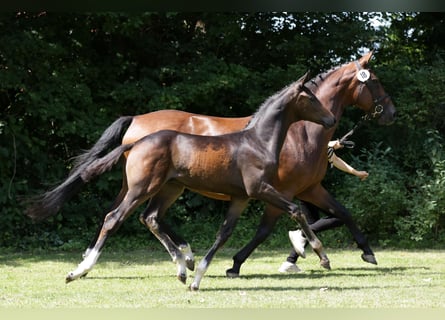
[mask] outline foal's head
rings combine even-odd
[[[309,121],[314,122],[323,126],[326,128],[330,128],[334,126],[336,122],[334,115],[326,108],[323,105],[310,89],[305,86],[305,82],[309,79],[309,71],[305,75],[296,82],[297,86],[297,93],[291,101],[294,115],[295,118],[299,120],[305,120]]]

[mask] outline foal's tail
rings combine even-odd
[[[120,159],[124,152],[128,151],[133,147],[135,143],[121,145],[114,149],[106,155],[91,162],[83,171],[80,175],[81,179],[85,182],[89,182],[92,179],[110,170]]]
[[[79,191],[82,186],[88,181],[84,180],[84,170],[88,167],[96,160],[104,156],[109,149],[120,145],[122,137],[132,120],[134,116],[125,116],[118,119],[104,131],[102,135],[92,148],[76,158],[73,168],[64,182],[51,190],[31,200],[31,204],[24,213],[34,220],[41,220],[49,217],[57,213],[65,201],[66,201]]]

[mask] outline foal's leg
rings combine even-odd
[[[126,180],[125,174],[125,170],[124,169],[123,178],[123,182],[122,187],[118,195],[114,201],[109,211],[111,211],[117,208],[122,201],[124,197],[128,190]],[[90,243],[89,247],[86,250],[82,256],[84,259],[88,256],[92,249],[95,245],[98,239],[103,226],[103,224],[100,224],[93,239]]]
[[[162,220],[166,211],[182,193],[184,189],[183,186],[174,182],[169,182],[163,186],[159,192],[151,199],[147,207],[141,215],[139,219],[156,237],[159,240],[169,253],[172,258],[173,262],[176,262],[178,269],[177,276],[180,281],[185,283],[187,277],[186,268],[193,270],[194,268],[194,258],[189,244],[184,240],[173,232]]]
[[[240,273],[241,266],[245,261],[251,254],[271,233],[279,217],[282,215],[283,211],[266,203],[265,211],[261,217],[261,221],[254,236],[250,242],[245,246],[237,253],[233,257],[233,265],[231,269],[226,270],[226,277],[238,277]]]
[[[97,240],[94,246],[90,251],[90,252],[78,266],[75,270],[69,273],[66,278],[67,283],[77,279],[92,270],[100,255],[106,240],[108,236],[115,232],[121,225],[127,217],[131,214],[134,209],[147,199],[146,197],[141,197],[141,193],[134,193],[129,192],[118,207],[106,215],[101,231]]]
[[[232,198],[231,202],[224,221],[217,235],[216,240],[205,256],[201,261],[198,266],[195,275],[194,280],[189,287],[191,290],[195,291],[199,289],[199,285],[213,258],[219,248],[225,243],[232,233],[234,228],[235,227],[239,217],[247,205],[249,200],[246,198]]]
[[[260,181],[259,185],[253,186],[256,188],[250,189],[249,195],[257,199],[262,200],[290,214],[291,218],[297,220],[307,238],[309,243],[320,259],[320,265],[326,269],[330,269],[330,265],[329,260],[323,249],[322,243],[310,228],[304,214],[296,204],[288,200],[271,185],[264,181]]]
[[[228,277],[238,277],[240,273],[240,269],[242,265],[251,254],[271,233],[279,217],[282,215],[283,211],[267,203],[256,233],[253,239],[245,246],[238,252],[233,256],[233,267],[225,272]],[[310,213],[307,217],[309,223],[316,221],[317,219],[311,215],[312,211],[304,211],[304,215]],[[306,207],[302,204],[301,208],[303,209]],[[310,227],[313,229],[311,224]],[[315,232],[317,230],[313,230]]]

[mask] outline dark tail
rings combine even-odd
[[[120,159],[123,153],[131,149],[134,145],[134,143],[132,144],[121,145],[116,148],[103,157],[97,159],[92,162],[81,172],[80,177],[84,182],[88,182],[92,179],[110,170]]]
[[[105,155],[109,149],[120,145],[124,133],[133,119],[133,116],[126,116],[118,119],[104,131],[102,135],[92,148],[75,158],[74,166],[66,180],[58,186],[38,197],[31,199],[31,204],[24,213],[34,220],[41,220],[49,217],[57,213],[63,204],[79,191],[86,182],[83,177],[85,169],[91,165],[95,161]]]

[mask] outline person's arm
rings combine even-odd
[[[347,173],[353,174],[362,180],[365,180],[369,175],[369,173],[365,171],[359,171],[355,169],[343,160],[337,156],[335,155],[337,154],[333,153],[330,159],[331,163],[338,169]]]

